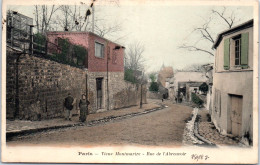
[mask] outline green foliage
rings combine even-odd
[[[149,88],[149,92],[150,91],[158,92],[159,88],[159,86],[157,82],[151,82],[151,84]]]
[[[58,42],[58,44],[61,49],[61,53],[59,53],[53,54],[55,55],[51,57],[52,60],[65,64],[66,64],[77,67],[85,65],[84,64],[85,58],[87,54],[87,50],[82,46],[78,45],[74,45],[70,43],[68,39],[59,39]]]
[[[75,45],[70,43],[68,39],[63,39],[59,38],[58,41],[58,45],[56,45],[60,48],[60,52],[59,53],[55,53],[51,55],[45,53],[46,51],[45,46],[46,48],[46,36],[41,34],[42,33],[36,33],[38,34],[34,34],[33,38],[34,46],[34,50],[37,56],[37,53],[44,54],[43,58],[45,58],[61,63],[77,67],[81,67],[84,66],[84,62],[87,55],[87,51],[83,46],[79,45]]]
[[[201,105],[205,102],[199,98],[195,93],[192,93],[192,100],[195,104],[200,105]]]
[[[154,81],[155,83],[156,78],[155,74],[150,74],[149,77],[153,83]]]
[[[74,49],[73,47],[75,55],[77,59],[77,65],[84,65],[85,58],[87,54],[87,53],[86,49],[82,46],[78,45],[74,45]]]
[[[45,51],[46,43],[46,36],[40,33],[36,33],[38,34],[34,34],[33,37],[33,42],[35,43],[33,47],[34,49],[35,50],[44,52]]]
[[[199,90],[205,93],[208,91],[208,85],[204,82],[203,84],[199,86]]]
[[[43,45],[45,45],[46,41],[46,36],[40,33],[36,33],[38,34],[34,34],[33,37],[33,41],[38,44]]]
[[[124,78],[125,80],[130,82],[135,83],[137,82],[135,78],[134,73],[132,69],[125,69]]]

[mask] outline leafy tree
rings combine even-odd
[[[136,79],[134,75],[134,71],[131,69],[125,69],[124,79],[127,81],[134,83],[136,83]]]
[[[149,88],[149,92],[150,91],[158,92],[159,88],[159,86],[157,82],[152,82]]]
[[[155,74],[150,74],[149,77],[153,83],[154,81],[155,83],[156,78]]]
[[[156,81],[155,83],[156,77],[154,73],[153,73],[149,75],[150,80],[151,78],[151,83],[149,88],[149,92],[150,91],[158,92],[159,88],[159,85]]]

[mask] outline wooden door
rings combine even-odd
[[[242,120],[242,103],[243,99],[242,96],[232,95],[231,98],[231,133],[236,136],[241,136]]]
[[[101,109],[102,107],[102,78],[97,78],[96,81],[97,97],[97,109]]]

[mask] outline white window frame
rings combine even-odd
[[[235,66],[240,66],[241,64],[241,38],[236,39],[234,40],[235,44],[234,47],[235,45],[235,54],[234,58],[235,62]],[[238,59],[238,64],[236,64],[236,60]],[[238,53],[238,57],[236,57],[237,55]],[[237,44],[238,42],[238,46]]]
[[[102,58],[104,58],[104,44],[103,44],[99,42],[95,42],[95,57]],[[101,47],[101,55],[99,55],[100,53],[98,55],[98,50],[97,45],[100,45]]]

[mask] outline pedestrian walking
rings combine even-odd
[[[175,100],[175,103],[177,103],[178,99],[176,95],[174,96]]]
[[[180,101],[181,104],[183,100],[183,93],[181,91],[179,99]]]
[[[164,100],[164,93],[162,96],[162,103]]]
[[[73,109],[74,99],[69,92],[68,95],[65,99],[64,102],[64,106],[66,110],[65,111],[65,120],[70,120],[71,121],[72,114],[71,111]]]
[[[86,99],[86,95],[84,94],[83,93],[82,98],[79,103],[80,111],[80,115],[79,119],[81,122],[85,122],[88,114],[88,105],[91,103]]]

